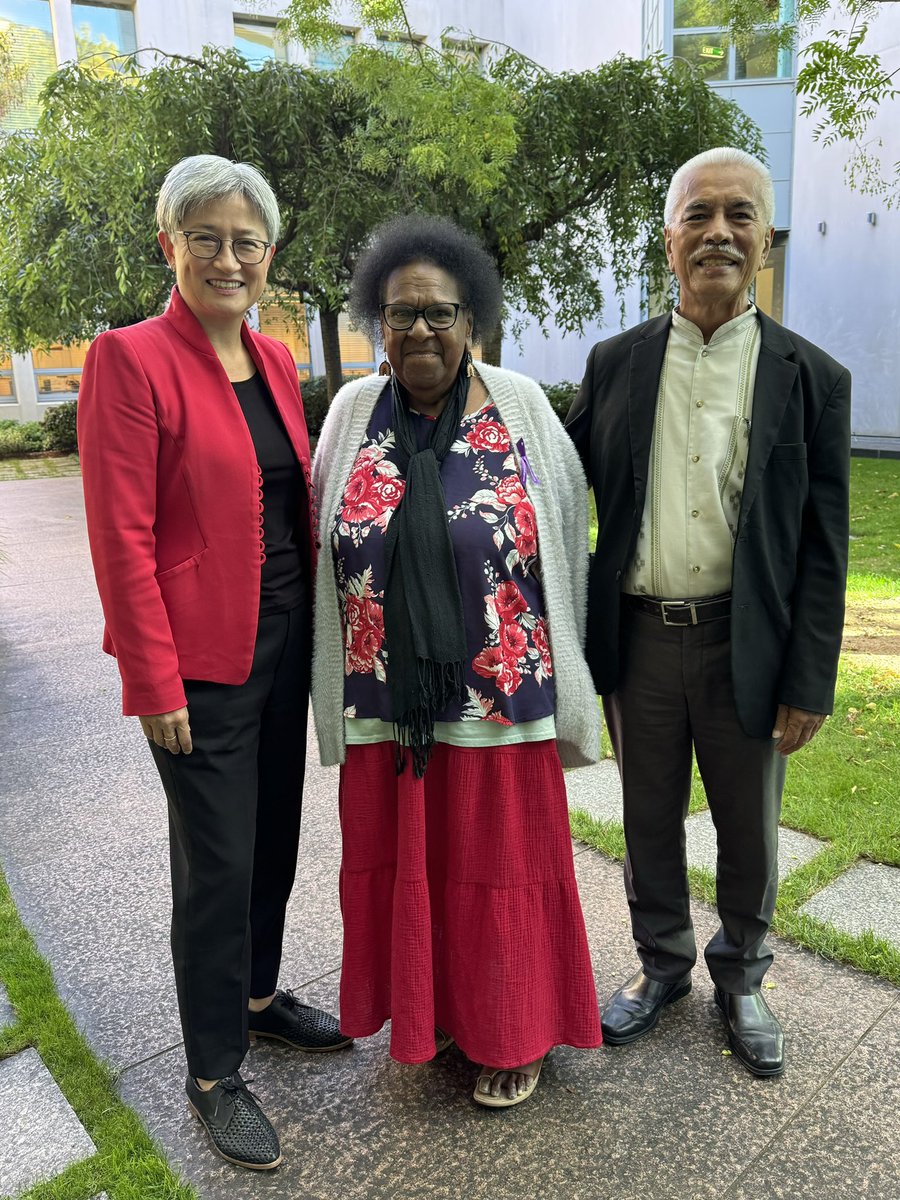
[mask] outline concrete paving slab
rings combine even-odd
[[[900,1195],[900,1076],[896,1070],[900,1056],[900,998],[848,1054],[831,1077],[809,1099],[803,1110],[786,1118],[767,1149],[739,1179],[728,1200],[798,1200],[798,1196],[818,1200],[846,1200],[849,1196],[882,1200]]]
[[[45,1066],[36,1050],[29,1048],[0,1062],[0,1127],[4,1131],[0,1141],[0,1194],[15,1197],[37,1184],[48,1180],[74,1164],[96,1153],[96,1148]]]
[[[800,913],[831,924],[841,932],[855,936],[869,931],[895,945],[900,945],[900,868],[871,862],[861,861],[816,894],[800,909]]]
[[[789,1070],[781,1080],[755,1080],[730,1056],[705,971],[696,971],[694,992],[667,1011],[657,1030],[634,1046],[596,1051],[556,1048],[544,1068],[538,1092],[528,1104],[503,1114],[481,1110],[470,1101],[476,1070],[455,1048],[435,1062],[414,1068],[394,1063],[388,1056],[389,1029],[334,1055],[302,1056],[268,1043],[255,1043],[243,1069],[280,1133],[286,1162],[274,1175],[250,1178],[210,1155],[202,1131],[187,1113],[182,1097],[184,1064],[179,1050],[125,1072],[121,1093],[151,1123],[151,1131],[204,1200],[253,1200],[288,1196],[302,1200],[424,1200],[430,1198],[494,1200],[499,1184],[527,1197],[554,1196],[566,1200],[675,1200],[717,1200],[773,1146],[773,1135],[789,1120],[799,1120],[810,1100],[840,1068],[849,1051],[898,1000],[898,990],[776,942],[775,988],[769,998],[784,1019],[790,1051]],[[606,996],[635,966],[621,929],[625,908],[620,868],[593,852],[577,856],[577,870],[591,947],[601,974],[599,993]],[[840,1175],[842,1117],[836,1110],[824,1115],[831,1141],[821,1164]],[[303,990],[303,999],[333,1008],[337,1001],[337,974]],[[701,942],[711,935],[717,920],[700,904],[694,910]],[[839,1192],[823,1192],[824,1200],[838,1200]]]
[[[16,1019],[16,1014],[10,1002],[5,988],[0,982],[0,1030],[13,1024]]]
[[[622,791],[617,767],[613,759],[604,759],[590,767],[567,771],[565,777],[569,809],[584,811],[596,820],[622,822]]]
[[[689,866],[705,868],[715,876],[717,851],[716,833],[710,812],[706,810],[689,817],[686,822],[687,855]],[[826,848],[827,844],[809,835],[779,826],[778,875],[782,880],[792,871],[810,861]]]
[[[0,674],[0,715],[27,710],[28,715],[22,718],[27,732],[35,718],[35,710],[41,710],[45,726],[65,718],[62,709],[75,702],[90,714],[99,697],[112,705],[112,717],[121,714],[121,684],[114,659],[100,651],[101,630],[99,626],[84,629],[83,641],[62,646],[12,647],[0,637],[0,658],[3,662],[3,670]],[[21,741],[10,738],[3,749],[19,749]]]
[[[57,720],[36,727],[48,741],[23,745],[1,763],[14,762],[18,795],[28,799],[28,822],[0,807],[0,855],[23,916],[54,968],[64,1000],[97,1050],[125,1069],[122,1089],[205,1200],[290,1197],[294,1200],[404,1200],[496,1197],[499,1190],[571,1200],[661,1200],[733,1197],[767,1155],[782,1165],[778,1186],[791,1184],[791,1154],[784,1148],[817,1097],[829,1097],[843,1068],[900,998],[898,989],[773,939],[776,955],[768,997],[786,1026],[789,1067],[781,1080],[755,1080],[729,1055],[705,970],[698,966],[693,993],[667,1011],[657,1030],[634,1046],[593,1052],[554,1050],[533,1101],[505,1114],[482,1111],[469,1099],[476,1069],[454,1050],[435,1064],[409,1069],[389,1060],[387,1029],[345,1053],[305,1057],[262,1042],[251,1051],[246,1070],[281,1131],[287,1163],[270,1177],[240,1172],[210,1155],[183,1099],[183,1048],[165,1038],[178,1035],[165,929],[168,903],[164,807],[152,764],[140,742],[124,734],[117,707],[87,690],[85,708],[96,715],[94,742],[72,711],[73,692],[44,685],[40,704],[57,709]],[[339,955],[337,772],[318,769],[313,755],[306,797],[301,865],[289,915],[283,982],[318,1004],[336,1005]],[[620,866],[582,848],[575,865],[602,999],[636,970]],[[858,1160],[841,1144],[847,1113],[824,1104],[798,1151],[801,1163],[792,1197],[833,1200],[856,1194]],[[0,485],[0,509],[15,488],[22,533],[64,544],[76,480],[40,481],[49,516],[38,518],[21,494],[39,484]],[[68,663],[38,656],[38,666],[91,684],[89,662],[116,669],[99,651],[99,626],[67,652]],[[614,793],[618,782],[612,761],[569,775],[566,785]],[[713,911],[694,905],[699,943],[704,944],[718,924]],[[102,989],[88,959],[106,954],[113,982]],[[72,538],[69,553],[89,572],[85,548]],[[826,1181],[826,1191],[803,1192],[816,1175]],[[22,665],[17,694],[27,696],[27,668]],[[773,1194],[764,1171],[755,1195]],[[868,1068],[859,1057],[860,1086]],[[73,737],[59,737],[68,720]]]

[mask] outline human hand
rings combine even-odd
[[[773,739],[778,739],[777,751],[785,757],[800,749],[812,739],[824,723],[826,715],[779,703],[773,729],[771,735]]]
[[[175,755],[180,753],[189,754],[193,751],[187,708],[183,707],[171,712],[160,714],[140,716],[139,720],[144,734],[151,741]]]

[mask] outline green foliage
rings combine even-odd
[[[138,75],[126,62],[118,72],[70,63],[49,80],[44,93],[44,111],[34,135],[15,135],[0,146],[0,189],[9,200],[9,218],[0,225],[0,344],[14,349],[92,338],[102,327],[128,324],[161,311],[172,281],[156,242],[155,200],[166,170],[184,155],[212,152],[259,166],[281,201],[284,230],[269,278],[285,294],[322,308],[342,307],[353,260],[369,228],[410,196],[395,154],[379,169],[363,169],[352,146],[354,132],[369,121],[366,109],[341,77],[272,61],[255,70],[236,52],[208,49],[198,58],[160,57],[154,67]]]
[[[864,44],[883,7],[877,0],[794,0],[794,20],[778,23],[779,5],[765,0],[697,0],[698,5],[709,10],[709,24],[723,24],[740,50],[746,46],[761,27],[773,30],[780,44],[798,51],[801,63],[795,88],[802,99],[801,114],[817,118],[812,136],[829,146],[843,140],[850,144],[850,156],[844,172],[850,185],[868,194],[880,196],[888,208],[900,202],[900,161],[883,162],[881,140],[866,135],[880,108],[900,97],[895,71],[886,68],[879,55],[864,50]]]
[[[332,396],[326,376],[314,376],[308,380],[301,382],[301,392],[307,427],[311,437],[317,437],[327,414]],[[344,375],[337,385],[338,387],[358,376]]]
[[[77,416],[77,401],[71,399],[51,408],[45,413],[42,424],[43,444],[45,449],[67,453],[77,450],[76,420]]]
[[[38,452],[44,449],[42,426],[39,422],[32,422],[20,423],[9,419],[5,419],[0,422],[0,458],[11,458],[21,455]]]
[[[21,99],[28,68],[23,64],[15,62],[12,45],[12,38],[9,30],[4,29],[0,31],[0,117],[4,116],[9,109]]]
[[[120,1102],[111,1070],[97,1060],[58,997],[49,965],[39,954],[33,940],[19,919],[5,879],[0,871],[0,979],[4,984],[16,1015],[14,1024],[0,1029],[0,1058],[33,1045],[96,1146],[97,1152],[46,1183],[37,1184],[24,1195],[23,1200],[83,1200],[104,1190],[121,1200],[197,1200],[195,1189],[178,1181],[133,1111]]]
[[[568,381],[563,381],[553,384],[540,384],[552,407],[563,422],[579,389],[579,384]]]

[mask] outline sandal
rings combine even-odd
[[[443,1053],[454,1044],[454,1038],[436,1025],[434,1030],[435,1050],[435,1057]]]
[[[509,1072],[510,1068],[503,1068],[490,1073],[484,1073],[478,1077],[473,1097],[474,1101],[486,1107],[504,1108],[515,1106],[530,1098],[536,1088],[543,1064],[544,1056],[537,1063],[531,1082],[523,1089],[518,1089],[516,1097],[512,1098],[503,1095],[495,1096],[487,1092],[479,1091],[483,1081],[487,1080],[490,1087],[497,1075]]]

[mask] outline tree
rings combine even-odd
[[[13,51],[12,37],[8,30],[0,30],[0,118],[6,115],[10,108],[18,102],[22,95],[27,69],[24,64],[17,63]]]
[[[863,47],[884,6],[875,0],[795,0],[793,20],[780,21],[780,6],[770,0],[694,0],[712,23],[725,25],[739,50],[762,29],[769,29],[780,45],[798,52],[800,60],[796,89],[802,100],[800,114],[816,118],[813,136],[827,146],[846,140],[851,148],[845,171],[850,185],[868,194],[881,196],[888,208],[900,202],[900,161],[884,161],[881,140],[868,134],[879,107],[900,97],[900,70],[888,70],[878,55]],[[897,154],[896,142],[890,153]]]
[[[523,309],[543,325],[551,318],[564,330],[578,330],[603,312],[602,273],[609,264],[620,300],[631,280],[649,278],[658,290],[666,273],[661,237],[663,199],[673,171],[696,152],[717,144],[734,144],[762,154],[758,130],[737,108],[713,94],[686,64],[618,57],[592,71],[553,74],[509,48],[497,47],[483,74],[470,67],[463,73],[456,52],[415,43],[403,0],[351,0],[352,17],[371,32],[406,36],[406,47],[390,54],[360,44],[348,53],[343,70],[351,87],[378,111],[412,113],[408,132],[411,157],[429,185],[419,194],[422,206],[451,217],[480,236],[498,265],[509,307]],[[309,48],[336,42],[340,29],[330,0],[290,0],[285,17],[285,33]],[[503,116],[504,151],[485,163],[478,149],[492,143],[499,114]],[[484,339],[485,360],[500,363],[501,326]],[[459,127],[471,135],[460,155]]]
[[[128,324],[160,310],[172,281],[156,244],[155,199],[167,168],[186,154],[209,152],[256,164],[270,181],[282,206],[283,231],[269,278],[282,295],[319,308],[331,387],[341,381],[336,315],[343,309],[352,262],[372,223],[389,214],[410,190],[391,156],[361,161],[353,139],[369,116],[342,78],[274,61],[254,70],[236,52],[207,49],[200,58],[162,58],[147,73],[69,64],[47,83],[43,114],[33,135],[15,135],[0,147],[0,186],[10,218],[0,230],[0,341],[15,348],[89,338],[108,325]]]

